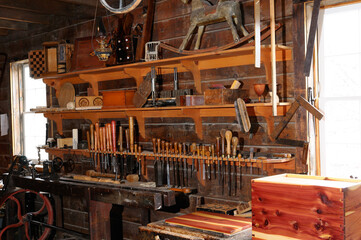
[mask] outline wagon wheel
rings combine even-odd
[[[45,196],[35,191],[22,189],[12,193],[1,199],[0,206],[3,206],[7,202],[11,201],[15,202],[17,208],[17,212],[16,217],[18,222],[13,224],[7,225],[0,233],[0,239],[3,239],[3,236],[7,230],[24,226],[25,230],[26,239],[28,240],[32,239],[29,233],[30,231],[30,224],[32,217],[35,217],[39,215],[47,213],[47,224],[52,226],[53,222],[53,210],[49,199]],[[16,196],[22,193],[29,193],[29,192],[34,194],[38,196],[42,199],[43,203],[39,210],[32,212],[28,212],[22,215],[22,208],[21,204],[19,200]],[[38,240],[45,240],[51,232],[51,228],[45,228]]]
[[[129,4],[123,5],[124,4],[123,1],[125,0],[118,0],[119,2],[119,8],[115,8],[111,6],[107,3],[107,0],[100,0],[101,4],[108,10],[113,13],[122,14],[126,13],[134,9],[140,4],[141,0],[131,0],[131,2]]]

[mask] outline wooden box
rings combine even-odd
[[[73,145],[73,138],[62,138],[60,139],[61,138],[57,139],[57,148],[64,148],[65,144],[68,147],[72,147]]]
[[[331,239],[335,240],[340,239],[361,239],[361,233],[359,224],[361,219],[361,180],[327,178],[292,174],[283,174],[281,175],[272,176],[252,180],[252,222],[253,228],[252,233],[255,239]]]
[[[136,91],[137,90],[121,90],[117,91],[103,91],[103,109],[111,108],[128,107],[134,107],[133,100],[134,95]]]
[[[101,109],[103,105],[103,97],[101,96],[76,96],[75,99],[75,106],[76,110],[82,110],[97,109]]]
[[[176,99],[176,105],[179,106],[195,106],[204,105],[204,96],[202,95],[186,95],[184,96],[178,96]]]
[[[233,104],[236,99],[238,98],[242,98],[242,99],[247,97],[247,92],[246,90],[238,89],[206,89],[204,92],[204,97],[205,105],[210,105],[229,104]]]
[[[45,57],[45,73],[57,73],[58,66],[57,59],[57,54],[58,42],[45,42],[41,45],[43,45]]]

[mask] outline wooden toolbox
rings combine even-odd
[[[247,90],[237,89],[206,89],[204,92],[204,99],[205,105],[209,105],[228,104],[233,104],[236,99],[239,98],[243,98],[241,99],[247,98],[248,94]]]
[[[291,174],[284,174],[280,175],[272,176],[252,180],[252,213],[253,239],[331,239],[335,240],[340,239],[361,239],[361,233],[359,224],[361,220],[361,181],[359,180],[330,178]]]

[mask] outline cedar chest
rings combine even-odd
[[[252,180],[252,228],[253,239],[275,239],[279,240],[288,239],[330,239],[334,240],[339,239],[361,239],[361,180],[341,179],[290,174],[281,174]]]

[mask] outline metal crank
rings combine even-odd
[[[7,230],[24,226],[25,230],[25,235],[27,240],[32,240],[31,228],[30,224],[32,223],[32,219],[37,216],[41,214],[42,216],[47,213],[47,221],[45,225],[49,226],[53,224],[54,219],[54,215],[50,200],[45,196],[35,191],[25,189],[21,189],[10,194],[2,198],[0,202],[0,206],[2,206],[8,202],[12,201],[16,204],[17,208],[17,212],[16,217],[19,222],[12,224],[8,225],[1,230],[0,235],[0,239],[3,239],[3,236]],[[22,206],[19,199],[15,196],[24,193],[29,193],[29,192],[34,194],[41,198],[43,202],[42,207],[38,210],[33,212],[29,212],[22,215]],[[48,227],[46,227],[43,231],[38,240],[44,240],[48,237],[52,230]]]

